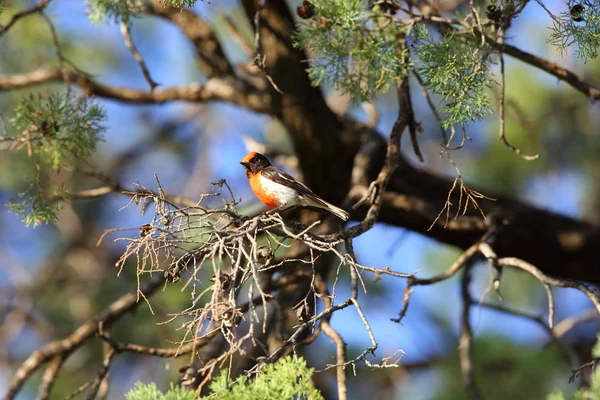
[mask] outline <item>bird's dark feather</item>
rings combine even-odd
[[[290,175],[283,171],[273,166],[270,166],[263,169],[261,173],[262,177],[272,180],[272,181],[291,188],[297,191],[302,195],[309,196],[316,200],[320,200],[309,188],[300,182],[299,182]]]

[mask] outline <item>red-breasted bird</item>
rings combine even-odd
[[[286,209],[292,207],[299,206],[326,210],[345,221],[349,219],[349,214],[345,211],[325,201],[312,192],[308,187],[301,183],[285,172],[273,166],[265,156],[256,152],[249,152],[240,163],[245,167],[247,176],[251,187],[254,193],[261,202],[270,207]]]

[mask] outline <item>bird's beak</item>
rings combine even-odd
[[[247,168],[249,165],[249,163],[247,162],[242,162],[244,161],[240,162],[240,164]]]

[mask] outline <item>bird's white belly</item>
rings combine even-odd
[[[282,207],[288,205],[300,205],[301,197],[296,190],[268,179],[261,176],[259,177],[261,186],[264,192],[266,192],[268,196],[276,198],[277,200],[276,202],[278,207]]]

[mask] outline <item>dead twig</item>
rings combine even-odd
[[[265,0],[259,0],[257,5],[256,10],[254,17],[255,33],[255,40],[254,44],[256,55],[253,62],[266,76],[275,91],[280,94],[283,94],[283,92],[277,85],[274,81],[271,75],[268,71],[266,67],[266,56],[262,49],[260,27],[260,14],[262,10],[265,6]]]
[[[51,0],[43,0],[38,3],[30,8],[17,13],[13,15],[6,25],[0,28],[0,37],[4,34],[20,19],[33,14],[37,13],[41,13],[47,7]]]
[[[336,370],[338,394],[338,400],[346,400],[347,396],[346,373],[344,365],[346,361],[346,345],[341,336],[336,330],[331,327],[329,321],[323,320],[320,325],[323,333],[333,340],[336,346],[336,364],[337,362]]]
[[[152,92],[158,85],[152,78],[144,60],[132,40],[130,27],[128,23],[124,21],[121,21],[121,31],[123,35],[125,44],[132,54],[134,58],[138,64],[142,72],[145,79],[148,83]]]
[[[510,144],[506,138],[505,133],[505,68],[504,55],[501,51],[500,56],[500,89],[498,106],[499,120],[499,137],[503,144],[511,150],[518,156],[528,161],[539,159],[539,154],[531,155],[533,156],[523,154],[520,149]],[[498,36],[498,44],[502,46],[504,37],[502,28],[499,29]]]
[[[474,368],[474,350],[472,344],[473,334],[470,322],[470,309],[472,304],[472,300],[469,291],[469,286],[471,279],[471,272],[472,264],[467,262],[461,281],[461,296],[463,309],[461,315],[459,343],[458,347],[460,359],[460,363],[463,377],[463,381],[470,399],[477,400],[482,398],[481,392],[476,382]]]

